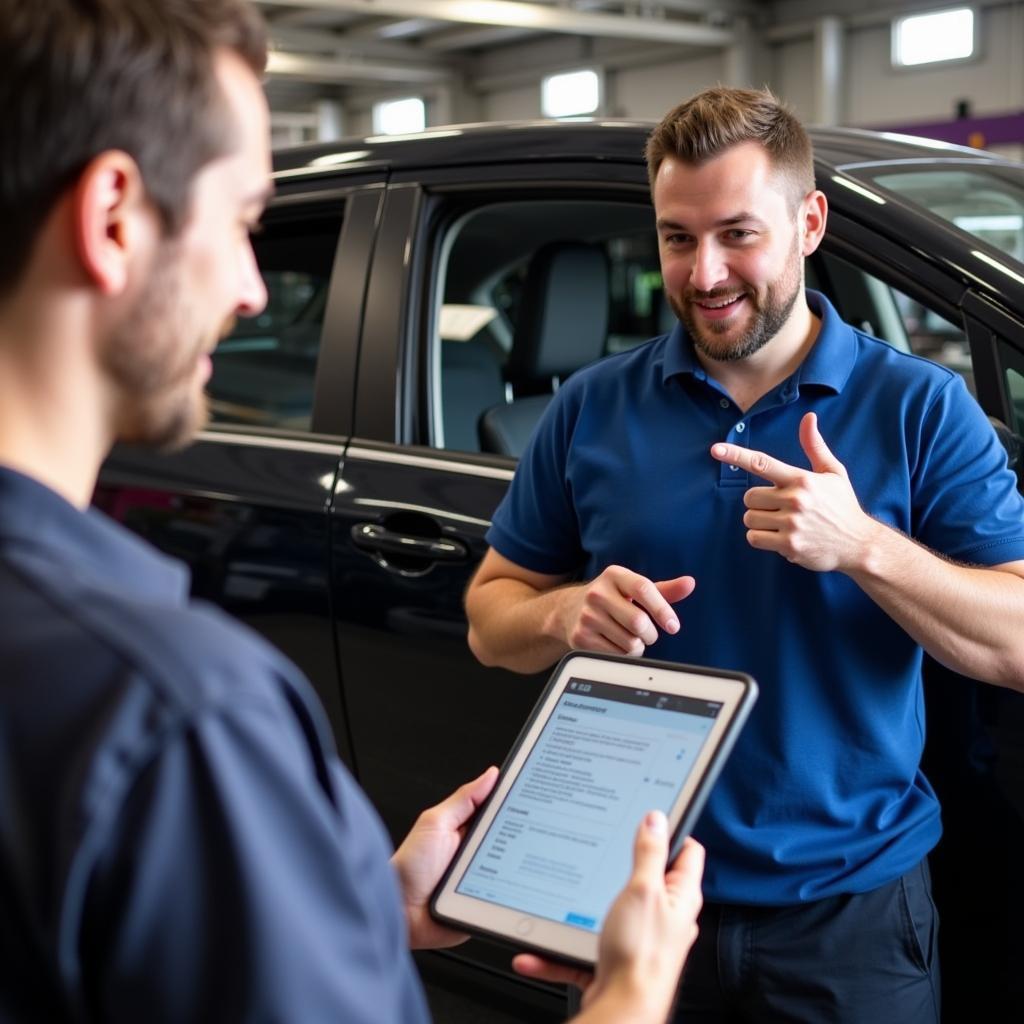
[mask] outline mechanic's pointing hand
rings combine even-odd
[[[711,454],[715,459],[740,468],[771,482],[772,486],[750,488],[743,498],[747,508],[743,521],[748,530],[747,539],[752,547],[778,553],[794,563],[816,571],[849,570],[862,560],[874,522],[861,508],[849,480],[846,469],[831,452],[819,431],[815,413],[807,413],[800,422],[800,443],[811,465],[810,471],[794,467],[761,452],[726,443],[712,445]]]
[[[589,583],[572,589],[564,615],[564,635],[569,646],[577,650],[642,656],[646,647],[656,642],[660,630],[673,634],[679,631],[680,623],[671,605],[688,597],[696,586],[694,577],[686,576],[664,581],[653,581],[624,567],[612,565]]]

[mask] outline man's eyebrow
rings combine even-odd
[[[760,225],[764,224],[763,219],[752,213],[743,211],[737,214],[716,221],[712,226],[716,228],[727,227],[742,223],[754,223]],[[665,218],[659,218],[656,223],[657,230],[670,230],[687,231],[686,226],[676,221]]]

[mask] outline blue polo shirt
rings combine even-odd
[[[562,386],[537,429],[487,535],[491,546],[513,562],[532,571],[592,578],[613,563],[658,581],[690,573],[697,579],[695,594],[677,606],[683,628],[646,649],[651,657],[749,672],[760,684],[760,699],[695,831],[709,851],[704,894],[717,901],[782,905],[875,888],[903,874],[932,848],[941,834],[938,800],[918,767],[925,737],[920,647],[846,575],[801,569],[774,553],[754,550],[745,539],[743,494],[766,482],[713,460],[708,448],[719,440],[763,451],[791,465],[810,468],[797,437],[800,419],[816,411],[822,436],[846,468],[864,511],[950,558],[985,566],[1024,558],[1024,505],[1000,443],[958,375],[925,359],[906,355],[844,323],[824,296],[808,291],[808,302],[822,320],[818,340],[799,369],[744,413],[702,369],[682,328],[577,372]]]
[[[296,669],[261,639],[214,609],[188,600],[188,573],[97,512],[82,513],[34,480],[0,467],[0,1020],[106,1023],[283,1021],[364,1024],[427,1022],[427,1006],[407,947],[406,928],[383,826],[336,756],[316,698]]]

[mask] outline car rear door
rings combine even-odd
[[[218,604],[266,636],[305,671],[326,709],[344,757],[351,762],[330,617],[328,508],[353,411],[352,392],[361,303],[382,194],[383,174],[375,172],[343,179],[288,174],[281,178],[254,248],[268,291],[268,308],[255,319],[240,321],[216,351],[210,386],[212,423],[189,448],[164,456],[125,446],[117,447],[103,467],[94,502],[106,512],[165,551],[187,562],[192,572],[192,594]]]

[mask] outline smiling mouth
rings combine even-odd
[[[746,297],[745,293],[730,297],[718,297],[701,300],[694,300],[693,304],[699,308],[704,315],[715,317],[726,316],[733,312]]]

